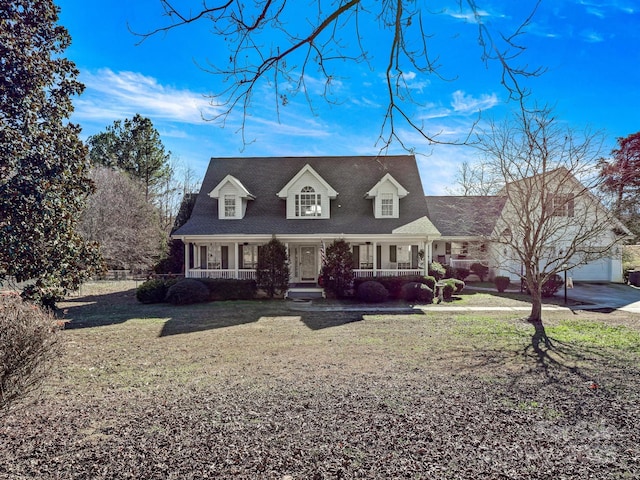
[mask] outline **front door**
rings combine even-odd
[[[316,265],[317,260],[316,255],[316,246],[305,246],[300,248],[300,275],[302,281],[316,281],[317,266]]]

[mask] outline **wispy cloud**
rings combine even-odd
[[[95,72],[82,72],[80,79],[86,86],[85,93],[75,102],[76,108],[74,117],[81,120],[103,120],[107,123],[139,113],[157,119],[162,119],[191,124],[205,123],[202,117],[213,117],[219,112],[203,94],[184,89],[180,89],[160,84],[155,78],[134,72],[115,72],[109,69],[101,69]]]
[[[593,31],[583,31],[581,34],[584,40],[590,43],[598,43],[604,41],[604,37],[600,33]]]
[[[453,93],[451,105],[457,114],[474,114],[481,110],[486,110],[493,107],[499,103],[498,97],[495,93],[489,94],[483,94],[479,97],[474,97],[465,93],[463,90],[458,90]]]
[[[476,10],[475,12],[470,10],[450,10],[448,9],[444,12],[455,19],[463,20],[470,23],[480,23],[483,18],[494,16],[485,10]]]

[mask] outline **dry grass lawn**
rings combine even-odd
[[[512,313],[390,313],[293,310],[283,301],[222,302],[184,307],[137,304],[132,283],[96,284],[64,303],[66,353],[36,400],[0,419],[0,479],[150,479],[263,478],[268,479],[389,478],[460,479],[497,478],[530,479],[640,479],[640,315],[609,313],[548,313],[545,326],[549,344],[532,345],[535,328]],[[459,300],[467,304],[491,302],[491,294],[472,294]],[[502,296],[492,300],[501,305],[525,302]]]

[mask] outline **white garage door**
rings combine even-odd
[[[607,258],[603,258],[578,267],[574,267],[568,271],[568,275],[576,281],[611,281],[611,259]]]

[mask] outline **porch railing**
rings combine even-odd
[[[464,268],[469,270],[471,266],[476,263],[480,263],[485,265],[487,264],[486,260],[476,259],[455,259],[451,258],[449,261],[450,266],[453,268]]]
[[[235,279],[250,280],[256,278],[256,271],[252,269],[192,269],[188,270],[187,277],[192,278],[202,278],[225,279]]]
[[[423,275],[423,269],[418,268],[416,269],[375,269],[375,273],[373,269],[358,269],[354,270],[354,277],[365,277],[384,276],[418,276]]]

